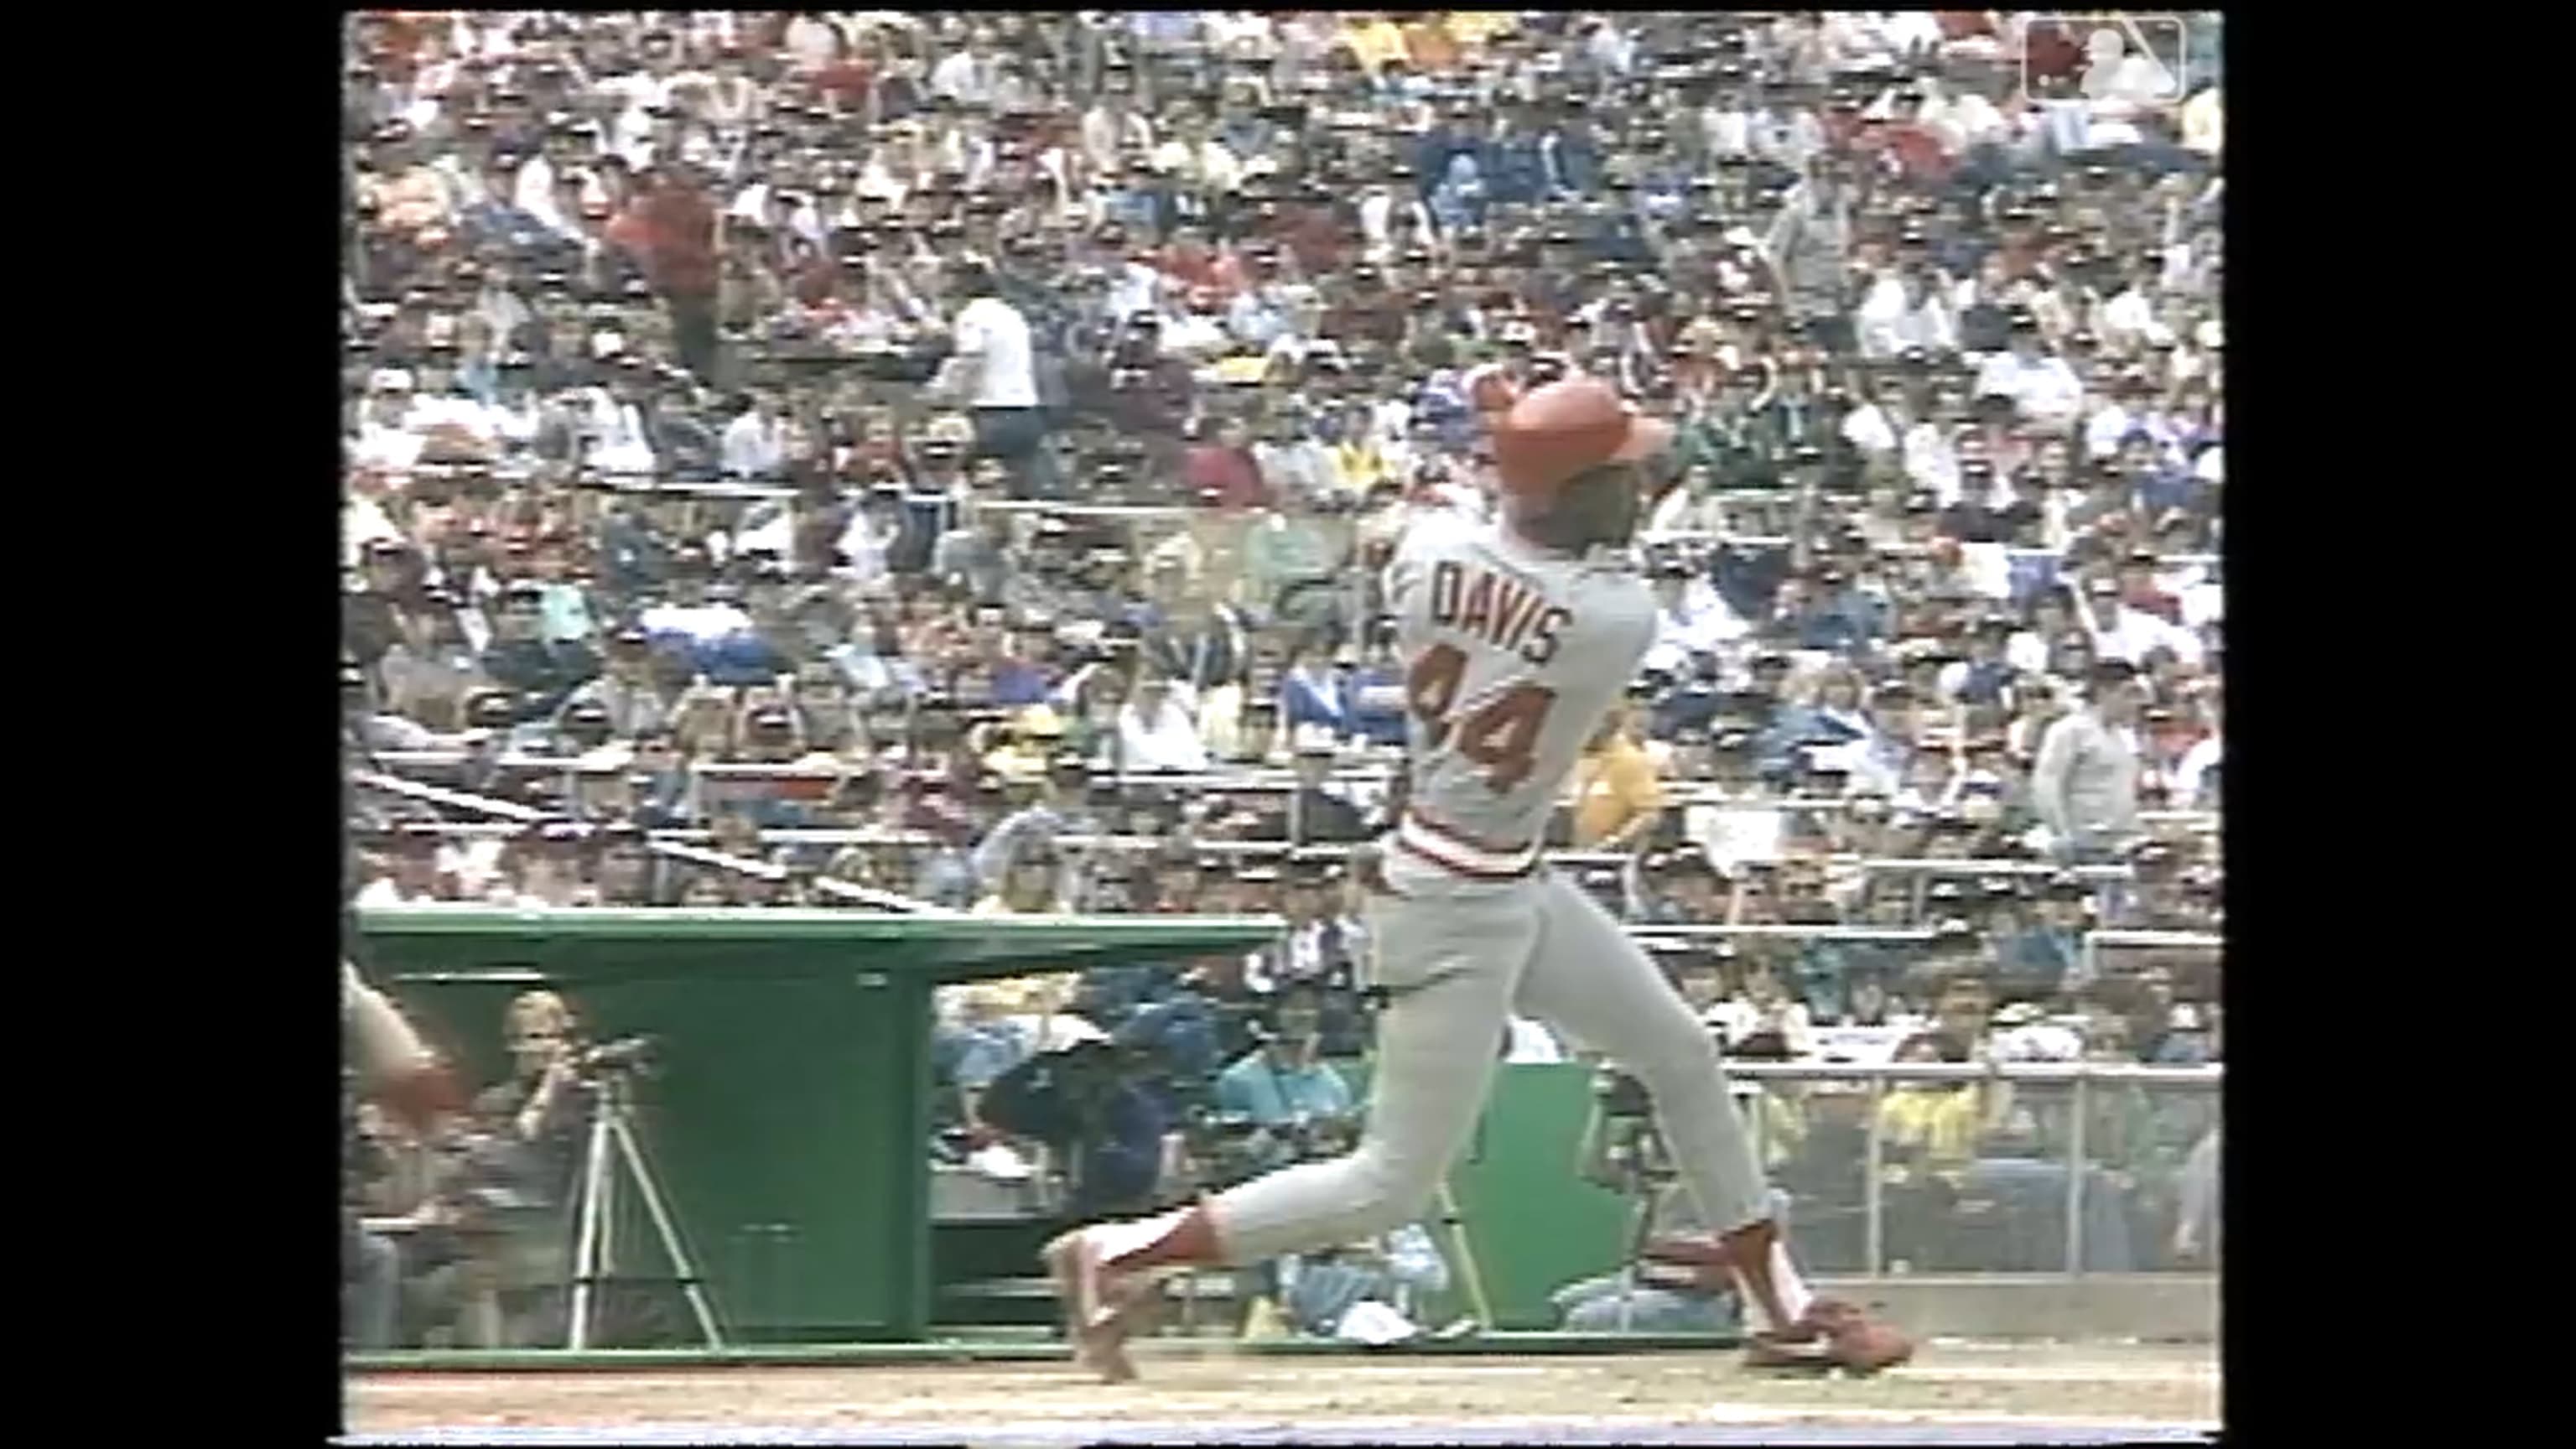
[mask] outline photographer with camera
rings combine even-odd
[[[600,1073],[623,1066],[639,1045],[589,1046],[580,1039],[574,1014],[565,999],[551,990],[533,990],[515,997],[505,1010],[504,1037],[513,1062],[512,1076],[477,1095],[472,1114],[480,1138],[467,1158],[457,1192],[476,1225],[477,1276],[489,1280],[501,1337],[509,1344],[527,1346],[560,1343],[566,1327],[564,1295],[573,1270],[566,1207],[572,1203]]]

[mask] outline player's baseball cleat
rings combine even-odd
[[[1746,1365],[1756,1368],[1822,1371],[1839,1368],[1854,1374],[1870,1375],[1910,1360],[1914,1347],[1910,1339],[1891,1326],[1873,1321],[1858,1307],[1838,1299],[1816,1298],[1796,1325],[1783,1332],[1756,1331],[1748,1342]]]
[[[1085,1230],[1074,1229],[1050,1241],[1043,1250],[1063,1311],[1064,1331],[1077,1365],[1096,1372],[1107,1382],[1126,1382],[1137,1376],[1124,1345],[1125,1332],[1117,1314],[1110,1311],[1098,1250]]]
[[[1042,1250],[1063,1309],[1065,1334],[1077,1364],[1100,1374],[1107,1383],[1129,1382],[1138,1376],[1125,1346],[1128,1337],[1150,1330],[1161,1303],[1161,1281],[1152,1273],[1121,1274],[1104,1267],[1097,1245],[1086,1229],[1074,1229],[1050,1241]]]

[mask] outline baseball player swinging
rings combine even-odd
[[[1502,517],[1496,523],[1415,528],[1389,565],[1389,596],[1408,673],[1409,803],[1383,848],[1359,860],[1374,951],[1370,984],[1383,993],[1371,1106],[1359,1148],[1338,1160],[1291,1166],[1155,1218],[1094,1224],[1059,1236],[1044,1251],[1063,1301],[1076,1362],[1114,1381],[1134,1376],[1125,1342],[1161,1276],[1180,1267],[1250,1264],[1384,1233],[1422,1213],[1480,1113],[1497,1063],[1496,1045],[1513,1010],[1552,1023],[1607,1054],[1648,1087],[1662,1134],[1714,1234],[1709,1251],[1738,1282],[1757,1323],[1749,1351],[1756,1367],[1841,1367],[1866,1374],[1905,1361],[1912,1343],[1848,1304],[1811,1295],[1790,1260],[1710,1034],[1622,927],[1581,891],[1541,864],[1537,842],[1584,743],[1625,690],[1656,631],[1656,604],[1647,584],[1620,560],[1646,504],[1643,466],[1671,442],[1670,426],[1635,414],[1602,380],[1576,375],[1519,395],[1484,387]]]

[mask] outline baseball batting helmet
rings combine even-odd
[[[1673,432],[1669,424],[1640,414],[1622,400],[1609,384],[1592,376],[1574,376],[1541,386],[1523,395],[1492,423],[1492,452],[1500,491],[1517,503],[1544,509],[1570,480],[1587,471],[1614,462],[1639,462],[1669,447]]]

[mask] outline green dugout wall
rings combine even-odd
[[[595,1040],[652,1035],[656,1068],[636,1112],[648,1153],[731,1339],[746,1343],[923,1339],[931,1303],[928,1167],[930,989],[938,983],[1249,949],[1277,936],[1275,918],[901,917],[804,910],[578,910],[517,912],[434,906],[361,911],[369,978],[396,993],[427,1034],[480,1086],[508,1074],[500,1030],[508,999],[542,985],[571,996]]]
[[[941,983],[1249,949],[1276,937],[1273,918],[907,917],[792,910],[587,910],[526,913],[431,905],[361,911],[370,978],[391,990],[476,1086],[508,1074],[500,1027],[510,997],[543,985],[570,995],[595,1040],[652,1035],[656,1070],[639,1095],[638,1126],[730,1338],[749,1345],[924,1339],[933,1304],[927,1158],[929,991]],[[1624,1200],[1577,1177],[1576,1155],[1591,1103],[1589,1069],[1574,1064],[1506,1066],[1451,1182],[1501,1328],[1546,1328],[1552,1289],[1616,1264],[1628,1219]],[[1366,1091],[1366,1067],[1344,1063],[1356,1091]]]

